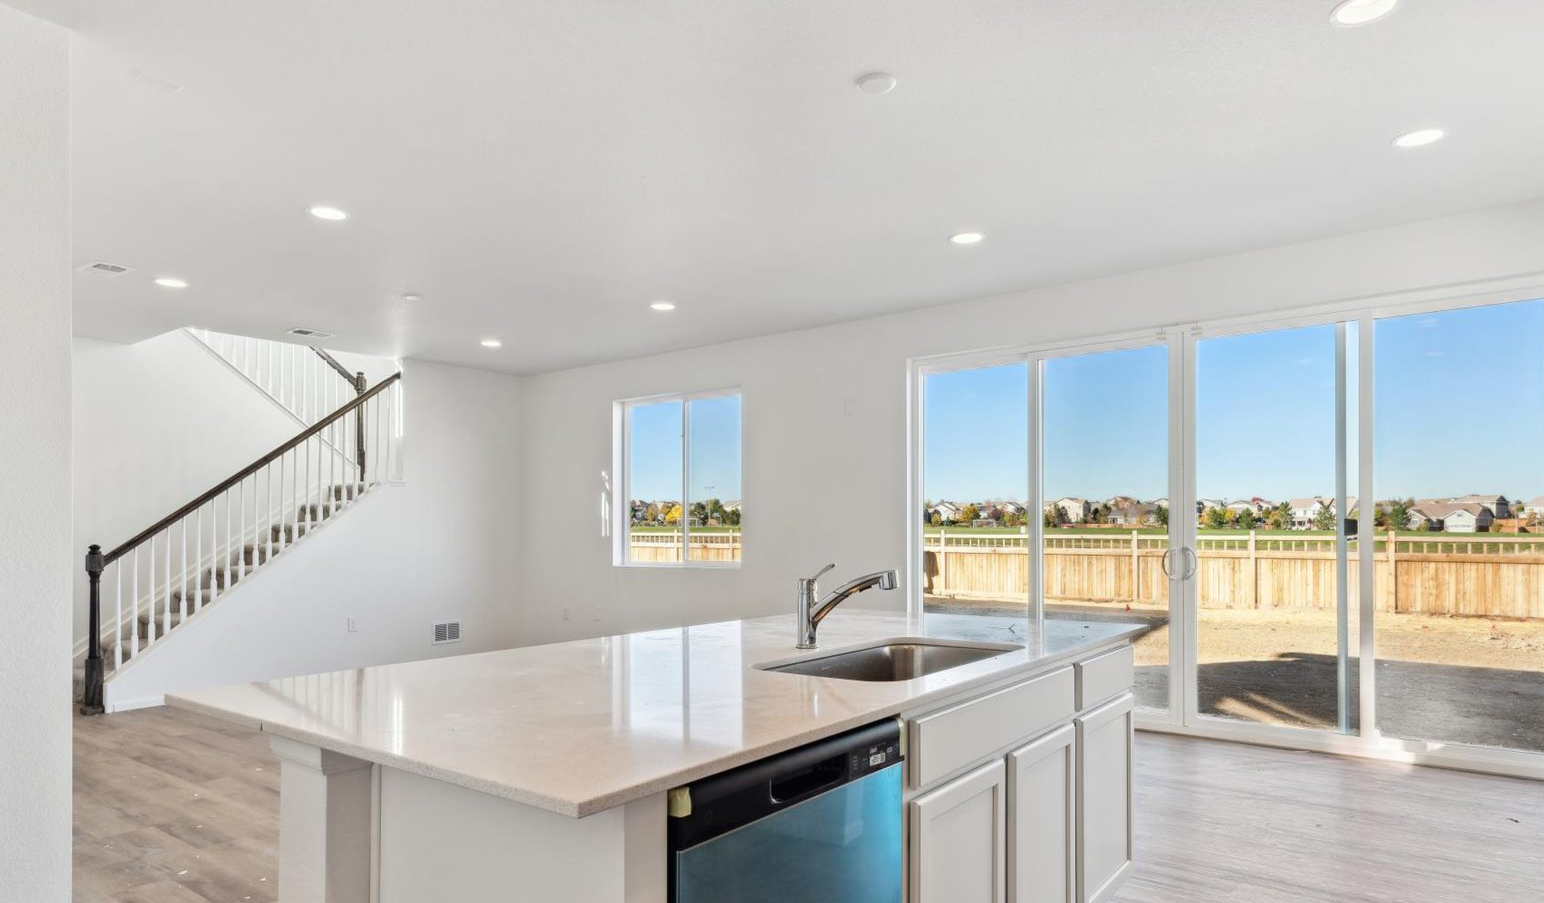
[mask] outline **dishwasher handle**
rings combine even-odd
[[[846,754],[839,754],[807,766],[798,771],[780,774],[767,781],[768,802],[775,806],[784,806],[793,804],[824,791],[840,785],[847,780]]]

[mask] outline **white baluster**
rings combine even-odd
[[[180,619],[186,619],[188,612],[188,545],[186,535],[188,520],[185,516],[180,523],[181,567],[180,583],[181,587],[181,597],[179,603]]]
[[[203,596],[203,571],[202,540],[203,506],[200,506],[196,514],[195,527],[196,531],[195,552],[195,592],[193,609],[194,613],[198,612]]]
[[[237,522],[239,526],[239,533],[235,545],[235,551],[238,562],[238,578],[246,577],[247,567],[245,553],[246,502],[245,479],[238,481],[237,488],[239,508]]]
[[[113,563],[115,591],[115,612],[114,665],[115,670],[122,667],[123,660],[123,645],[122,628],[123,624],[122,585],[122,565],[121,560]]]
[[[138,621],[139,595],[138,591],[139,583],[139,547],[136,546],[133,551],[134,558],[133,565],[133,578],[131,602],[132,613],[131,630],[131,653],[137,655],[139,648]],[[120,647],[122,642],[121,635],[119,641]]]
[[[171,598],[173,580],[171,574],[171,527],[167,526],[165,541],[165,573],[163,578],[165,590],[164,595],[163,620],[163,636],[171,630],[172,603]]]

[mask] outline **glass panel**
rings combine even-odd
[[[1138,703],[1162,711],[1169,708],[1169,584],[1161,563],[1168,545],[1169,498],[1168,409],[1168,349],[1158,346],[1047,359],[1042,366],[1044,542],[1043,564],[1046,618],[1146,620],[1155,628],[1136,642]]]
[[[1536,751],[1544,750],[1544,535],[1544,461],[1544,302],[1530,301],[1384,319],[1376,321],[1374,457],[1380,506],[1377,608],[1377,719],[1380,732],[1397,737]]]
[[[899,903],[902,899],[903,853],[901,797],[901,768],[898,764],[675,854],[677,903],[788,903],[792,901],[841,901],[845,903]]]
[[[683,404],[679,400],[628,406],[630,522],[628,560],[634,562],[661,563],[681,563],[683,509],[681,499],[683,480],[683,449],[682,444]]]
[[[1336,730],[1342,725],[1341,684],[1354,697],[1354,664],[1340,655],[1343,629],[1347,647],[1354,650],[1354,576],[1347,580],[1344,601],[1340,590],[1346,566],[1337,547],[1337,337],[1334,323],[1202,340],[1196,344],[1196,463],[1197,571],[1196,575],[1198,712],[1207,715],[1266,724]],[[1354,513],[1353,457],[1347,460],[1347,506]],[[1354,359],[1348,368],[1348,401],[1356,395],[1350,388]]]
[[[1021,631],[1028,614],[1027,502],[1028,498],[1028,365],[1022,362],[1002,366],[928,374],[924,381],[923,511],[924,548],[922,581],[926,611],[935,616],[967,615],[985,619],[978,623]]]
[[[739,395],[726,395],[689,401],[689,500],[687,511],[689,558],[693,561],[731,562],[741,559],[741,400]]]

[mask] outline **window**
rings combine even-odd
[[[741,559],[742,494],[741,487],[741,395],[735,390],[629,400],[617,404],[619,432],[617,461],[622,472],[622,497],[628,501],[620,507],[615,564],[649,566],[736,566]]]

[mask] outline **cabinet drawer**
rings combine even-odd
[[[1076,664],[1077,686],[1077,710],[1082,711],[1130,690],[1134,680],[1134,656],[1132,647],[1128,645]]]
[[[923,787],[968,765],[1056,725],[1070,721],[1075,712],[1073,671],[1070,667],[1053,672],[912,720],[909,726],[909,773],[912,786]]]

